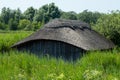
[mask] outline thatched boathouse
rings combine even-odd
[[[44,25],[44,27],[31,35],[28,37],[15,44],[11,47],[16,48],[19,50],[26,51],[28,51],[35,54],[40,55],[48,55],[56,57],[56,58],[61,57],[65,59],[71,59],[75,60],[76,59],[82,55],[84,51],[93,50],[100,50],[109,49],[114,47],[114,44],[109,40],[108,40],[104,37],[95,31],[91,29],[89,25],[86,23],[76,20],[71,20],[55,19]]]

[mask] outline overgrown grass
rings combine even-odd
[[[3,80],[119,80],[120,78],[120,53],[104,52],[93,52],[83,56],[81,59],[74,63],[68,62],[66,62],[61,59],[57,60],[53,58],[46,58],[48,57],[39,58],[36,56],[35,55],[21,52],[14,51],[10,51],[3,54],[0,54],[0,79]]]
[[[8,32],[2,32],[4,31],[0,32],[0,51],[6,51],[10,50],[10,47],[15,43],[18,41],[19,41],[24,38],[31,34],[32,32],[18,31],[14,32],[16,31]]]
[[[91,79],[89,80],[97,80],[95,79],[99,80],[97,79],[102,80],[119,80],[120,78],[120,51],[118,54],[118,51],[114,50],[112,51],[100,51],[90,52],[86,55],[79,61],[78,60],[79,64],[77,65],[81,64],[82,67],[81,67],[83,71],[84,74],[85,72],[84,77],[86,78],[90,78],[87,80]]]
[[[12,32],[6,33],[0,33],[0,80],[120,80],[120,53],[117,49],[109,51],[95,51],[89,52],[86,54],[79,60],[73,63],[74,62],[68,62],[64,61],[61,59],[56,60],[55,58],[43,57],[41,58],[29,53],[23,52],[19,52],[14,50],[10,50],[10,46],[16,42],[24,38],[32,33],[33,32]],[[5,51],[7,52],[4,52]]]

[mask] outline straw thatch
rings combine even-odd
[[[23,44],[29,41],[42,40],[52,40],[59,41],[70,44],[79,48],[86,50],[100,50],[112,48],[114,47],[114,44],[109,40],[108,40],[104,37],[95,31],[91,29],[89,25],[86,23],[76,20],[68,20],[56,19],[44,25],[44,27],[28,37],[19,42],[12,46],[13,47],[15,47]]]

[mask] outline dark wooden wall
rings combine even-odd
[[[34,40],[36,41],[31,41],[23,44],[17,47],[18,50],[23,50],[28,51],[35,54],[40,56],[43,55],[49,55],[53,57],[66,59],[67,60],[75,60],[79,58],[80,58],[84,51],[83,49],[79,48],[69,44],[63,42],[51,40]]]

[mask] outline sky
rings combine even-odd
[[[57,7],[58,5],[59,9],[61,9],[63,11],[69,12],[67,11],[73,11],[77,13],[82,12],[84,10],[88,9],[90,11],[96,11],[100,12],[107,13],[113,10],[120,10],[120,0],[0,0],[0,12],[3,7],[8,7],[12,9],[16,9],[19,8],[23,11],[22,12],[26,10],[27,8],[32,6],[37,9],[38,9],[42,6],[46,4],[48,4],[54,2]]]

